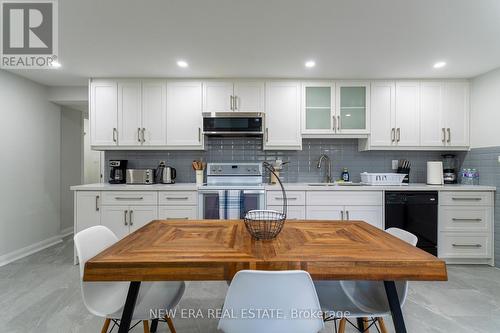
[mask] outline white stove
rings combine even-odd
[[[199,189],[199,218],[204,219],[242,219],[247,211],[255,209],[264,209],[265,202],[265,192],[263,182],[263,169],[261,163],[209,163],[207,166],[207,184]]]

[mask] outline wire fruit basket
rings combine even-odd
[[[285,190],[280,178],[275,172],[273,167],[268,162],[263,162],[263,166],[271,172],[276,178],[281,188],[283,199],[282,213],[274,210],[250,210],[245,215],[244,220],[247,231],[251,234],[252,237],[258,240],[267,240],[274,239],[282,230],[286,219],[287,209],[287,199]]]

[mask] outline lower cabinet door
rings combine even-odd
[[[358,220],[366,222],[380,229],[384,229],[383,219],[382,218],[383,214],[383,210],[382,206],[345,206],[345,219],[350,220]]]
[[[144,226],[150,222],[158,218],[157,211],[157,206],[129,206],[129,220],[130,232],[133,232],[138,229]]]
[[[197,218],[197,206],[159,206],[159,219],[167,219],[165,220],[174,219],[178,220],[187,219],[192,220]]]
[[[287,206],[287,220],[304,220],[306,217],[306,213],[305,206]],[[281,205],[271,205],[267,206],[267,209],[276,211],[281,212],[283,211],[283,206]]]
[[[75,229],[76,227],[75,233],[81,231],[90,227],[95,226],[100,224],[100,210],[101,210],[100,206],[101,196],[100,192],[88,191],[79,191],[75,193],[76,198],[75,205],[76,222]]]
[[[306,219],[311,220],[342,220],[343,216],[344,206],[306,206]]]
[[[102,206],[101,211],[101,225],[102,225],[110,229],[120,239],[126,236],[129,232],[128,220],[129,206]]]

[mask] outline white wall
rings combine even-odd
[[[493,71],[486,73],[475,78],[471,82],[471,148],[500,146],[500,68]]]
[[[83,184],[101,183],[101,156],[104,152],[92,150],[90,142],[90,135],[89,120],[87,116],[84,120],[84,177]]]
[[[60,185],[61,201],[61,224],[60,228],[62,233],[67,233],[70,228],[73,232],[74,220],[74,206],[73,193],[70,189],[70,186],[82,184],[83,172],[82,168],[83,160],[83,112],[66,107],[62,107],[61,112],[61,135],[60,170],[61,181]]]
[[[60,223],[60,108],[48,100],[46,87],[7,72],[0,69],[0,115],[1,119],[0,140],[0,257],[0,264],[13,258],[24,248],[36,245],[46,245],[59,239]]]

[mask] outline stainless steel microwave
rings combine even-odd
[[[263,134],[263,118],[261,113],[251,113],[229,112],[223,113],[213,113],[203,114],[203,132],[207,135],[232,136],[259,136]]]

